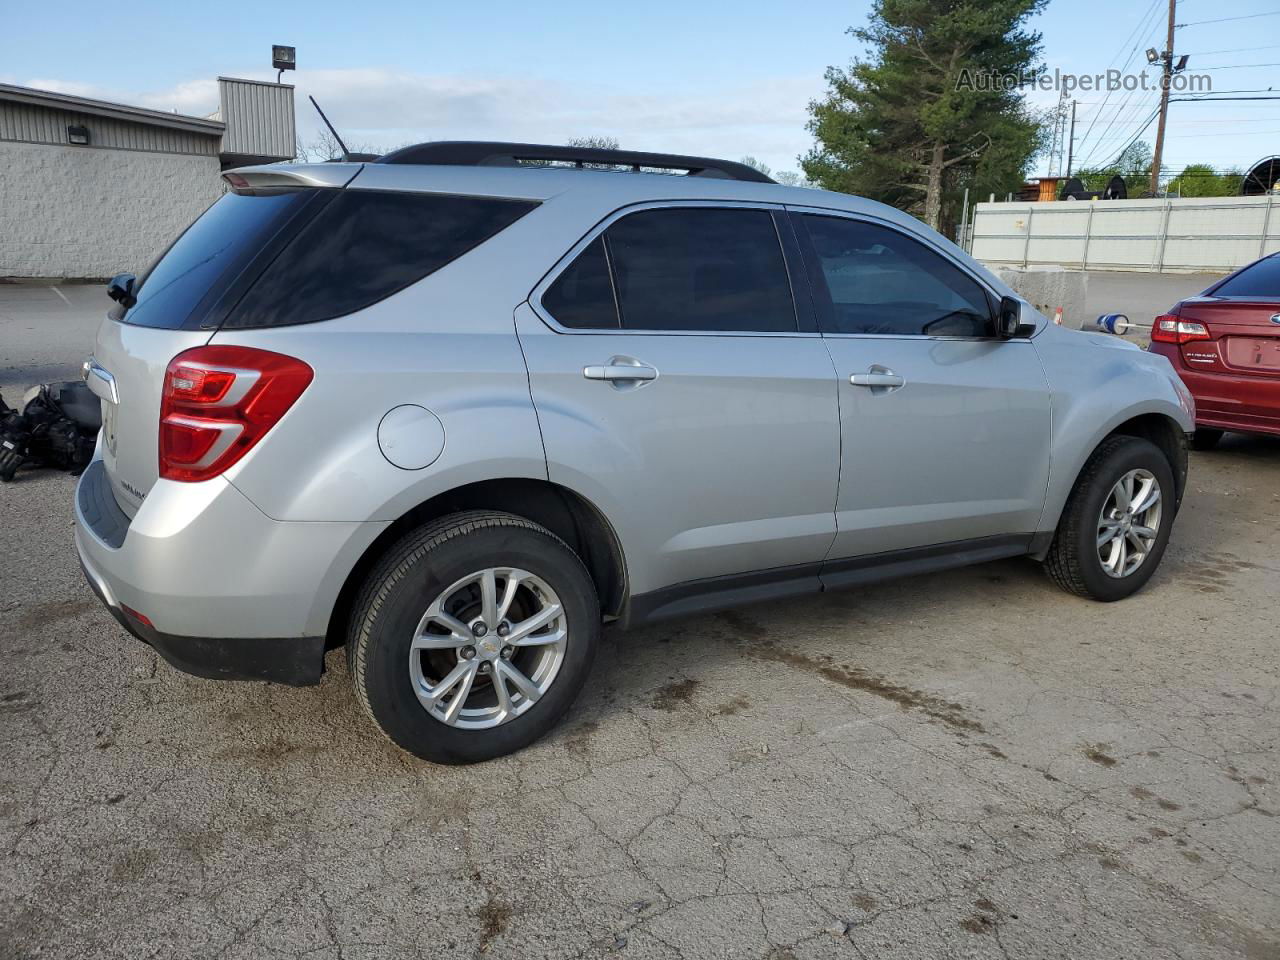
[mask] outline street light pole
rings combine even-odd
[[[1177,0],[1169,0],[1168,11],[1167,41],[1162,56],[1162,69],[1159,117],[1150,178],[1149,191],[1154,198],[1158,193],[1169,100],[1170,83],[1173,72],[1173,59],[1176,6]]]

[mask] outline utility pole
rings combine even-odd
[[[1158,192],[1169,101],[1170,82],[1173,71],[1175,18],[1177,0],[1169,0],[1168,11],[1167,42],[1161,58],[1162,68],[1160,101],[1158,125],[1151,171],[1149,191],[1154,198]]]
[[[1071,178],[1072,168],[1074,141],[1074,133],[1076,122],[1076,100],[1072,99],[1072,105],[1070,127],[1070,134],[1068,142],[1066,170],[1065,174],[1067,178]]]

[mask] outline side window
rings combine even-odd
[[[605,233],[613,269],[623,330],[682,331],[796,332],[797,320],[779,239],[769,210],[756,209],[700,208],[659,208],[634,213],[615,222]]]
[[[351,314],[393,294],[457,259],[530,211],[536,203],[495,198],[416,194],[344,189],[289,244],[262,273],[225,321],[225,327],[264,327],[314,322]]]
[[[541,304],[559,324],[565,327],[581,329],[618,329],[619,321],[603,236],[600,236],[583,250],[542,295]]]
[[[809,214],[803,216],[832,303],[832,313],[823,328],[832,333],[983,337],[994,335],[991,308],[985,292],[977,282],[927,246],[896,231],[862,221]]]

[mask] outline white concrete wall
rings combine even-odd
[[[1280,248],[1280,196],[992,203],[977,203],[972,228],[971,254],[985,263],[1024,267],[1051,264],[1083,269],[1166,272],[1230,272]]]
[[[34,144],[0,141],[0,277],[103,278],[123,271],[141,273],[171,241],[224,192],[217,158],[120,150]]]

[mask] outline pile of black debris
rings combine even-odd
[[[100,403],[83,382],[70,381],[46,384],[31,389],[24,397],[21,411],[8,406],[0,395],[0,482],[11,482],[22,467],[49,467],[70,471],[74,476],[82,472],[92,458],[96,437],[101,425]]]

